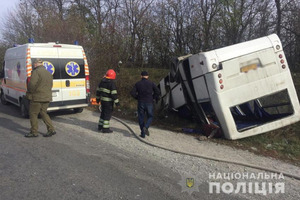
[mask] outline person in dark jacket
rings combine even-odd
[[[50,118],[47,111],[49,104],[52,100],[52,94],[53,78],[51,73],[44,68],[43,63],[41,59],[35,59],[33,65],[33,69],[31,77],[27,87],[26,98],[30,101],[29,112],[30,121],[31,125],[31,129],[30,133],[26,134],[25,133],[25,137],[38,137],[38,116],[39,114],[46,125],[48,132],[42,136],[49,137],[56,134]]]
[[[102,130],[103,133],[110,133],[114,132],[110,129],[110,121],[112,114],[114,104],[119,107],[119,99],[118,99],[116,86],[114,80],[116,77],[116,73],[113,69],[109,69],[106,73],[105,77],[102,79],[98,86],[96,93],[96,99],[97,103],[101,102],[101,109],[102,109],[98,125],[98,131]]]
[[[141,132],[141,137],[145,139],[145,135],[149,136],[150,135],[149,130],[148,130],[152,122],[153,118],[153,104],[155,99],[156,103],[159,99],[160,95],[160,91],[158,88],[152,81],[148,80],[149,77],[148,72],[144,71],[141,74],[141,80],[136,83],[130,93],[132,97],[133,97],[138,100],[138,119]],[[146,124],[145,121],[145,113],[146,115]]]

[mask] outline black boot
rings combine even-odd
[[[103,127],[104,126],[98,125],[98,130],[101,131]]]
[[[56,131],[52,130],[53,131],[49,131],[45,134],[42,135],[45,137],[50,137],[56,134]]]
[[[103,128],[102,131],[104,133],[112,133],[113,131],[111,129],[107,128]]]
[[[38,134],[36,132],[35,134],[30,132],[28,133],[27,134],[26,132],[25,137],[31,138],[29,137],[38,137]]]
[[[144,127],[143,130],[144,134],[148,136],[150,136],[150,134],[148,128]]]

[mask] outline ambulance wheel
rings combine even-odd
[[[75,108],[74,111],[75,113],[79,113],[83,112],[83,108]]]
[[[21,100],[20,105],[21,116],[24,118],[28,118],[29,116],[28,110],[25,105],[25,102]]]
[[[3,92],[1,92],[1,96],[0,99],[1,97],[1,102],[3,105],[7,105],[8,103],[5,98]]]

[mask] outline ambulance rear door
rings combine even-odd
[[[56,69],[60,72],[53,78],[58,82],[56,83],[61,86],[62,103],[64,107],[69,108],[74,108],[83,107],[87,105],[86,98],[86,86],[84,61],[83,54],[83,50],[78,45],[73,48],[57,48],[59,58]],[[61,81],[57,81],[58,77]]]
[[[58,50],[51,44],[30,44],[31,48],[30,47],[31,62],[33,66],[34,61],[36,58],[40,58],[43,62],[44,67],[53,75],[53,80],[52,97],[52,101],[50,105],[51,106],[56,105],[54,106],[58,106],[62,104],[63,98],[61,91],[62,86],[61,79],[61,73],[59,69],[59,63]]]

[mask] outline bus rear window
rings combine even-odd
[[[230,110],[235,122],[237,130],[240,132],[256,127],[260,125],[280,119],[289,116],[293,114],[293,109],[287,90],[285,90],[274,94],[266,96],[243,103],[242,104],[231,107]]]

